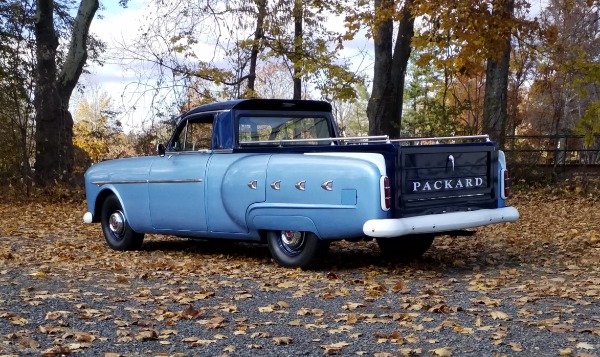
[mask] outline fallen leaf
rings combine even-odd
[[[96,338],[96,337],[90,334],[86,333],[75,333],[75,335],[74,337],[76,341],[81,342],[93,342]]]
[[[354,310],[361,307],[365,307],[365,305],[361,303],[352,302],[348,302],[341,307],[345,310]]]
[[[495,320],[500,319],[498,320],[503,320],[505,321],[510,319],[508,315],[508,314],[505,313],[500,311],[492,311],[490,314],[493,319]]]
[[[144,341],[157,340],[158,338],[158,334],[156,330],[150,329],[145,329],[138,331],[135,335],[135,340],[140,341]]]
[[[451,350],[447,347],[442,347],[444,348],[439,348],[428,351],[431,352],[433,355],[443,357],[448,357],[452,355],[452,354]]]
[[[41,346],[38,342],[33,339],[29,337],[24,337],[19,341],[19,345],[27,348],[36,349],[40,348]]]
[[[507,344],[510,345],[512,350],[516,352],[521,352],[523,351],[522,347],[520,343],[510,342]]]
[[[582,349],[593,350],[595,349],[594,345],[591,344],[587,342],[579,342],[578,344],[577,342],[576,348]]]
[[[188,308],[180,313],[180,316],[186,319],[192,319],[196,318],[201,315],[202,315],[202,311],[201,310],[197,310],[191,305],[189,305]]]
[[[324,350],[324,354],[328,355],[341,353],[343,347],[349,346],[352,344],[344,341],[340,341],[342,342],[339,342],[327,345],[321,345],[321,346]]]
[[[52,312],[48,312],[45,317],[45,320],[56,320],[60,318],[64,318],[67,317],[72,314],[71,312],[67,311],[50,311]]]
[[[290,337],[273,337],[272,340],[276,345],[287,345],[292,343],[293,341],[294,340]]]
[[[55,346],[53,347],[43,351],[42,354],[43,357],[50,357],[66,355],[70,355],[72,352],[68,347],[64,346]]]
[[[573,351],[574,350],[570,348],[566,348],[559,351],[559,355],[562,356],[568,356],[572,355]]]

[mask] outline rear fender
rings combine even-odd
[[[268,213],[258,211],[258,215],[253,216],[252,223],[257,231],[263,230],[276,231],[285,230],[298,231],[311,232],[318,236],[319,236],[318,231],[314,223],[310,218],[302,216],[269,215],[261,215],[261,213]]]
[[[382,210],[380,181],[385,169],[384,164],[378,165],[375,156],[353,157],[349,155],[323,155],[283,154],[271,156],[268,166],[266,178],[266,202],[256,203],[249,207],[246,220],[258,230],[298,230],[314,232],[321,240],[335,240],[362,237],[362,224],[368,219],[387,218],[390,213]]]

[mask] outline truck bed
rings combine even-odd
[[[414,140],[389,142],[371,142],[335,145],[277,145],[245,146],[233,151],[260,153],[336,153],[340,152],[377,153],[384,157],[388,176],[393,184],[393,217],[400,218],[420,215],[475,210],[498,207],[497,196],[498,185],[497,150],[494,142],[470,142],[446,144],[423,144]],[[409,145],[417,143],[421,145]]]

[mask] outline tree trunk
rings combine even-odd
[[[486,74],[486,84],[484,102],[484,114],[483,119],[484,133],[488,134],[492,140],[495,140],[500,148],[504,148],[507,116],[507,110],[508,78],[509,68],[510,50],[505,50],[500,61],[493,59],[488,59]]]
[[[73,166],[73,120],[68,107],[72,92],[81,74],[87,58],[87,41],[90,25],[99,5],[98,0],[82,0],[76,17],[73,26],[68,53],[60,73],[57,68],[57,56],[58,38],[54,25],[54,0],[36,0],[35,32],[36,42],[36,85],[34,103],[36,111],[36,145],[35,178],[38,184],[44,186],[59,180],[69,179]]]
[[[295,51],[293,62],[293,99],[302,99],[302,67],[301,58],[303,58],[302,50],[303,34],[303,7],[302,0],[295,0],[294,3],[293,15],[294,19],[294,53]]]
[[[259,52],[260,47],[260,43],[264,35],[264,21],[266,14],[266,10],[267,0],[255,0],[257,7],[257,12],[256,27],[254,35],[254,41],[252,45],[251,51],[250,64],[247,87],[246,94],[245,92],[244,97],[256,97],[255,87],[256,73],[257,60]]]
[[[495,58],[488,58],[486,72],[486,83],[484,101],[483,126],[484,133],[489,134],[491,139],[496,141],[501,150],[505,145],[505,137],[507,122],[507,110],[508,82],[511,48],[511,33],[508,29],[505,34],[506,38],[502,55],[499,59]],[[501,3],[500,12],[497,16],[507,18],[512,17],[514,3],[513,0],[506,0]]]
[[[398,28],[394,49],[392,53],[393,31],[393,19],[383,20],[377,27],[375,33],[375,61],[372,93],[367,106],[367,114],[369,121],[369,135],[388,135],[392,138],[400,137],[401,122],[404,86],[406,70],[411,50],[411,42],[414,32],[414,19],[411,14],[412,1],[406,1],[401,11],[401,18]],[[388,9],[393,6],[393,0],[375,0],[375,7],[376,16],[383,9]]]
[[[411,43],[414,32],[414,18],[411,13],[412,1],[406,0],[403,8],[401,11],[401,19],[398,28],[393,58],[391,76],[391,91],[393,94],[390,105],[393,105],[390,121],[397,126],[394,131],[389,133],[391,138],[399,138],[402,126],[403,98],[406,72],[411,52]]]
[[[393,28],[393,19],[387,19],[378,24],[374,32],[374,72],[372,90],[367,106],[367,115],[369,123],[369,135],[382,135],[389,134],[393,129],[389,124],[389,109],[386,90],[391,77],[391,73],[393,54],[392,50]],[[375,18],[382,9],[387,8],[393,5],[393,0],[375,0]]]

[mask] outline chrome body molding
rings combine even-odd
[[[273,181],[270,185],[270,187],[274,190],[280,190],[280,185],[281,181],[279,180],[275,181]]]
[[[332,145],[338,145],[335,143],[344,143],[348,145],[371,143],[406,143],[433,142],[438,145],[442,141],[450,141],[454,142],[458,141],[475,140],[480,140],[486,142],[490,142],[489,135],[484,135],[454,136],[442,137],[429,137],[402,139],[390,139],[388,135],[353,137],[335,137],[325,138],[303,139],[287,139],[275,140],[245,141],[239,143],[242,146],[268,144],[283,146],[287,144],[303,144],[324,143]]]
[[[397,139],[393,139],[389,142],[396,143],[402,143],[421,142],[425,141],[430,143],[432,141],[438,144],[442,141],[452,141],[457,142],[455,141],[472,140],[481,140],[485,142],[490,142],[489,135],[486,134],[482,135],[457,136],[439,137],[425,137],[419,138]]]
[[[257,188],[257,180],[253,180],[249,182],[248,182],[247,186],[251,189],[256,190]]]
[[[395,219],[375,219],[366,221],[363,226],[363,233],[368,236],[379,238],[391,238],[409,234],[438,233],[443,234],[443,232],[463,229],[499,223],[510,222],[516,221],[519,217],[519,212],[513,207],[505,207],[494,209],[483,209],[474,211],[445,213]]]
[[[295,185],[296,188],[301,191],[305,191],[305,185],[306,181],[304,180],[297,182]]]
[[[203,179],[177,179],[173,180],[119,180],[95,181],[91,183],[95,185],[102,186],[112,184],[144,184],[149,183],[147,184],[162,183],[199,183],[203,182]]]

